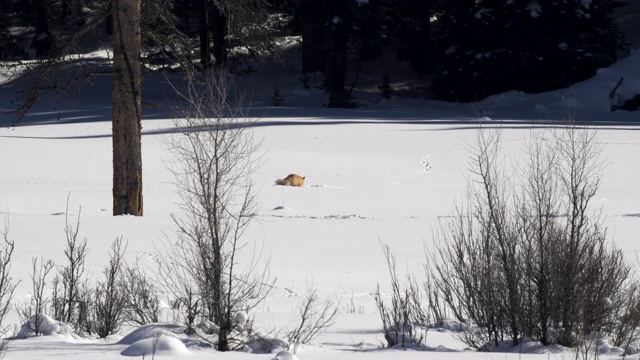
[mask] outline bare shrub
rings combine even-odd
[[[83,294],[81,288],[85,286],[84,281],[86,257],[88,253],[87,240],[85,239],[80,240],[78,236],[80,227],[81,207],[78,211],[78,218],[75,227],[69,223],[68,214],[68,198],[65,214],[65,225],[64,229],[66,236],[66,242],[67,246],[64,252],[67,262],[65,265],[60,266],[52,284],[53,291],[52,300],[52,317],[57,320],[65,322],[78,328],[82,328],[82,319],[86,317],[86,313],[81,315],[81,309],[87,310],[82,303]]]
[[[562,303],[559,320],[563,325],[558,340],[560,344],[571,345],[572,333],[585,334],[601,330],[612,311],[608,304],[611,295],[620,292],[626,284],[630,270],[621,251],[610,247],[606,240],[606,231],[601,224],[599,217],[591,215],[589,206],[600,185],[603,168],[603,164],[600,159],[601,147],[595,138],[595,132],[570,129],[555,137],[558,151],[561,157],[557,170],[563,198],[562,206],[567,218],[564,224],[561,251],[561,256],[556,264],[559,271],[556,276]]]
[[[98,282],[95,289],[95,326],[97,335],[102,339],[118,331],[124,320],[124,312],[126,305],[127,298],[124,284],[121,277],[124,265],[124,261],[123,257],[126,250],[127,245],[122,243],[122,238],[120,237],[115,239],[111,246],[110,259],[109,264],[103,269],[104,279]]]
[[[555,300],[552,277],[553,273],[552,260],[561,237],[562,229],[556,217],[560,212],[560,204],[561,196],[557,183],[557,174],[553,171],[557,166],[560,154],[547,144],[545,139],[541,133],[533,133],[527,141],[527,165],[521,169],[518,175],[523,181],[522,190],[515,202],[529,205],[519,207],[518,223],[519,229],[523,242],[521,252],[524,268],[523,285],[525,292],[536,295],[526,298],[523,307],[523,313],[524,333],[538,338],[544,346],[554,341],[552,337],[553,329],[553,312]]]
[[[611,333],[628,299],[623,294],[628,285],[630,270],[621,251],[607,244],[606,233],[597,214],[593,214],[589,206],[598,189],[603,169],[601,150],[593,131],[569,127],[565,131],[533,134],[527,145],[528,161],[521,167],[507,172],[500,151],[500,131],[479,130],[477,146],[470,170],[474,177],[465,205],[456,207],[452,220],[442,223],[440,230],[440,244],[434,257],[435,284],[444,301],[457,319],[471,325],[462,338],[470,347],[487,350],[507,340],[516,346],[523,337],[538,338],[543,344],[556,343],[568,346],[579,345],[588,334]]]
[[[4,229],[0,231],[3,241],[2,245],[0,245],[0,332],[3,338],[0,342],[0,359],[4,358],[5,353],[8,350],[9,342],[5,337],[9,331],[8,327],[4,325],[4,319],[11,309],[11,305],[15,289],[17,285],[13,280],[10,274],[11,266],[11,262],[15,244],[15,242],[9,238],[9,220],[7,216],[5,223]]]
[[[155,252],[158,259],[157,275],[159,287],[169,295],[169,303],[171,307],[172,315],[172,321],[184,325],[186,334],[194,334],[196,331],[196,322],[203,318],[200,293],[197,287],[197,282],[192,278],[193,274],[173,253],[177,249],[175,245],[165,242],[156,247]]]
[[[126,304],[123,316],[123,322],[140,325],[159,322],[161,314],[160,303],[158,296],[158,287],[155,281],[148,276],[137,264],[131,265],[125,264],[122,273],[123,290],[125,293]]]
[[[610,332],[612,335],[612,342],[614,346],[623,348],[626,355],[637,353],[640,349],[638,342],[640,336],[638,333],[638,324],[640,324],[640,285],[637,279],[634,279],[633,283],[625,289],[621,297],[624,301],[614,308],[612,319]]]
[[[178,317],[186,326],[185,334],[191,334],[195,333],[195,327],[196,321],[201,315],[202,311],[200,298],[196,296],[193,289],[189,287],[184,287],[184,295],[174,300],[172,308],[178,312]]]
[[[248,127],[250,120],[243,114],[244,96],[237,91],[229,74],[222,69],[209,71],[200,75],[189,72],[185,90],[175,89],[182,102],[176,106],[177,115],[176,126],[178,133],[167,143],[174,158],[172,169],[181,201],[182,215],[172,215],[178,230],[178,237],[173,249],[168,255],[173,263],[182,268],[178,282],[185,282],[178,289],[192,289],[190,284],[194,284],[203,317],[218,327],[217,349],[223,351],[243,346],[242,342],[231,339],[234,328],[234,319],[237,313],[247,312],[263,300],[271,290],[273,282],[269,277],[268,266],[259,267],[259,252],[254,254],[253,260],[241,266],[238,262],[239,252],[249,244],[242,238],[252,218],[255,202],[251,177],[256,165],[252,157],[256,149]],[[175,272],[166,269],[160,271],[169,276]]]
[[[46,306],[50,299],[46,295],[45,291],[46,285],[46,279],[49,273],[53,269],[54,265],[52,260],[45,261],[34,257],[32,260],[32,272],[30,276],[32,283],[32,289],[30,301],[17,308],[21,322],[35,335],[42,335],[41,326],[45,318],[45,312]]]
[[[335,318],[338,312],[338,307],[330,300],[321,303],[316,290],[310,290],[298,306],[298,313],[300,317],[299,324],[293,329],[287,333],[286,338],[289,346],[288,350],[295,354],[301,345],[307,345],[323,331],[332,326],[335,322]]]
[[[438,248],[434,259],[436,279],[436,284],[444,300],[457,320],[472,326],[468,327],[469,331],[459,334],[467,345],[477,350],[487,350],[487,344],[492,343],[496,345],[506,339],[506,328],[502,325],[506,323],[506,314],[502,312],[504,297],[504,289],[501,285],[502,281],[499,270],[494,263],[495,257],[494,247],[486,236],[476,235],[481,232],[474,226],[472,217],[465,214],[462,209],[458,207],[452,221],[441,225],[441,240],[444,245]],[[475,241],[479,239],[484,241]]]
[[[80,334],[92,334],[96,332],[94,319],[93,318],[95,311],[94,312],[95,304],[95,290],[84,280],[78,289],[78,316],[77,320],[78,324],[76,330]]]
[[[400,346],[404,348],[410,346],[421,346],[426,337],[426,328],[429,324],[428,317],[422,309],[420,295],[421,291],[415,279],[409,275],[407,279],[408,285],[402,285],[397,275],[395,258],[392,254],[388,245],[383,245],[383,247],[391,279],[392,292],[390,305],[386,304],[383,300],[379,284],[374,296],[375,296],[376,305],[379,311],[382,322],[383,331],[387,347]]]
[[[441,292],[436,282],[436,276],[433,267],[428,263],[424,265],[425,279],[422,284],[426,300],[426,311],[423,312],[424,316],[423,324],[429,323],[435,327],[443,326],[445,320],[450,318],[446,303]]]

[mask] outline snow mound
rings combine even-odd
[[[184,355],[190,353],[184,344],[178,339],[174,337],[165,335],[159,335],[158,337],[143,339],[134,343],[122,351],[120,355],[127,356],[136,356],[134,357],[142,356],[143,358],[147,355],[166,356],[176,357],[180,355]]]
[[[273,335],[257,331],[247,340],[246,346],[246,351],[254,354],[266,354],[273,353],[277,351],[283,352],[281,350],[288,348],[287,342],[283,340],[273,336]]]
[[[458,332],[469,330],[469,326],[468,325],[456,320],[446,319],[438,323],[433,327],[435,328],[439,331],[443,331]]]
[[[133,331],[118,342],[119,344],[128,345],[132,345],[142,340],[151,339],[162,336],[176,338],[175,331],[179,331],[183,329],[181,326],[173,324],[148,324],[140,327]],[[139,353],[135,355],[141,355]]]
[[[625,101],[640,96],[640,67],[636,65],[640,60],[640,51],[635,50],[628,57],[605,68],[598,69],[595,76],[567,88],[536,94],[527,94],[517,91],[511,91],[490,96],[475,105],[485,114],[493,114],[492,119],[518,118],[527,117],[526,112],[534,118],[551,120],[564,119],[570,115],[575,117],[579,120],[630,120],[635,121],[638,112],[624,111],[615,111],[615,116],[612,116],[612,105],[621,105]]]
[[[296,356],[288,351],[281,351],[276,354],[276,356],[271,360],[299,360]]]
[[[46,315],[41,315],[37,318],[34,314],[27,323],[23,324],[17,335],[17,338],[25,338],[40,335],[50,336],[51,335],[61,335],[65,336],[73,334],[73,328],[69,325],[60,321],[55,320]],[[38,335],[35,330],[37,326],[38,330]],[[40,318],[40,322],[36,320]],[[39,326],[35,325],[39,323]]]
[[[294,211],[294,210],[286,206],[275,206],[277,207],[273,208],[274,212],[276,210],[293,211]]]

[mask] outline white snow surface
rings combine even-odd
[[[271,360],[299,360],[297,356],[288,351],[281,351],[276,354],[276,356]]]
[[[254,174],[259,209],[244,238],[270,260],[270,271],[276,279],[277,291],[252,314],[255,328],[268,334],[295,325],[297,304],[311,287],[323,297],[341,303],[337,323],[296,353],[252,354],[248,352],[219,353],[175,335],[177,324],[154,324],[139,328],[125,327],[120,335],[104,340],[68,336],[68,330],[51,320],[46,336],[19,338],[13,341],[5,359],[18,360],[50,358],[67,360],[139,358],[148,357],[156,338],[158,355],[173,359],[262,359],[338,360],[419,359],[430,357],[441,359],[560,359],[575,356],[570,350],[529,342],[491,354],[470,351],[454,337],[455,325],[448,323],[427,333],[424,350],[379,349],[384,339],[373,295],[378,283],[383,293],[390,292],[389,279],[381,244],[389,244],[397,259],[398,271],[421,275],[427,249],[432,248],[439,219],[450,215],[454,204],[463,198],[469,176],[468,164],[478,124],[503,128],[504,151],[514,163],[523,155],[523,141],[531,131],[563,126],[569,116],[596,129],[608,165],[593,208],[601,211],[611,239],[632,260],[640,249],[636,234],[640,233],[640,135],[640,112],[609,111],[609,92],[624,75],[618,94],[625,97],[640,93],[640,53],[634,52],[627,58],[601,71],[593,78],[566,89],[533,95],[513,92],[496,95],[474,104],[455,104],[401,97],[379,102],[377,93],[358,88],[356,95],[363,107],[353,110],[323,108],[321,91],[301,88],[298,62],[293,58],[274,65],[268,71],[239,76],[238,81],[257,84],[250,115],[258,119],[250,131],[261,144],[257,156],[262,166]],[[65,215],[73,225],[80,215],[80,236],[89,242],[88,272],[95,280],[107,262],[110,243],[119,235],[128,241],[127,260],[138,260],[142,266],[154,268],[153,248],[160,242],[175,237],[171,214],[181,214],[167,161],[172,158],[165,144],[173,129],[172,114],[166,109],[144,108],[142,147],[145,216],[111,216],[111,162],[110,81],[98,78],[55,106],[53,96],[45,96],[34,112],[12,128],[13,116],[0,116],[0,211],[9,224],[9,237],[16,242],[11,275],[19,282],[14,301],[20,305],[31,297],[31,258],[38,257],[64,263]],[[145,79],[144,100],[162,102],[172,99],[162,76]],[[301,188],[275,186],[273,181],[291,173],[307,176]],[[10,99],[21,84],[10,81],[5,73],[0,88],[3,99]],[[277,84],[285,100],[282,107],[271,107],[269,98]],[[618,359],[621,352],[603,343],[601,359]],[[250,261],[255,252],[246,251],[237,262]],[[18,325],[18,315],[12,312],[6,323]]]
[[[176,338],[164,335],[160,335],[156,337],[144,339],[138,341],[129,346],[121,352],[121,355],[133,357],[143,357],[155,355],[156,356],[165,356],[173,358],[179,358],[180,356],[187,355],[190,353],[183,342]]]

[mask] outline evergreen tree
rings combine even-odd
[[[326,36],[324,26],[332,17],[332,13],[330,9],[324,5],[324,0],[300,0],[299,16],[300,20],[300,29],[302,37],[302,72],[305,74],[325,71],[325,60],[323,56],[323,43]]]
[[[268,18],[267,5],[257,0],[192,0],[196,12],[199,25],[200,53],[200,64],[206,68],[227,64],[228,60],[234,56],[233,47],[243,47],[249,57],[255,59],[276,55],[277,51],[271,36],[271,30],[268,26]],[[177,8],[188,21],[189,10],[181,3]]]
[[[36,56],[41,57],[47,55],[54,48],[54,41],[52,37],[52,34],[49,29],[48,9],[49,5],[47,0],[37,0],[35,4],[36,14],[36,19],[35,34],[33,46],[36,51]]]
[[[326,37],[323,43],[325,51],[325,89],[329,96],[328,107],[337,108],[344,107],[347,99],[345,91],[345,81],[347,62],[348,36],[350,21],[347,4],[342,0],[329,0],[327,3],[333,11],[333,17],[324,23],[324,33]]]
[[[435,84],[436,97],[452,101],[476,101],[492,94],[513,90],[528,92],[540,92],[565,87],[593,76],[598,68],[608,66],[616,60],[616,51],[622,42],[611,17],[612,10],[624,2],[617,0],[592,1],[588,0],[566,0],[550,2],[523,0],[481,0],[461,11],[450,11],[442,19],[442,40],[439,45],[440,65]]]
[[[422,75],[426,74],[432,61],[431,56],[431,23],[432,17],[439,15],[446,1],[442,0],[425,0],[421,1],[403,0],[383,0],[385,8],[384,24],[389,36],[393,38],[398,50],[397,56],[398,60],[410,62],[412,70]]]
[[[351,98],[345,87],[346,83],[347,69],[351,68],[356,75],[362,62],[381,55],[386,43],[387,35],[384,28],[383,20],[385,13],[380,1],[376,0],[301,0],[300,7],[300,16],[302,39],[303,73],[322,72],[324,76],[324,88],[329,96],[328,107],[352,107]]]

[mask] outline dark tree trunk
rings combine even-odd
[[[430,28],[431,8],[427,5],[423,5],[421,12],[421,25],[418,34],[408,35],[414,37],[415,45],[414,51],[411,52],[410,59],[412,70],[422,75],[426,73],[428,69],[429,58],[430,54],[430,41],[431,33]]]
[[[316,72],[325,72],[325,62],[324,53],[322,48],[324,27],[323,26],[323,20],[321,16],[322,8],[322,2],[317,0],[300,0],[300,21],[302,40],[302,72],[305,74]]]
[[[69,15],[69,0],[62,0],[62,19],[64,22],[65,18]]]
[[[113,23],[114,19],[113,14],[113,8],[112,3],[110,0],[107,4],[107,15],[105,21],[105,31],[107,35],[113,35]]]
[[[53,46],[52,38],[48,26],[48,7],[47,0],[36,0],[36,25],[34,43],[34,47],[36,51],[36,55],[39,57],[46,55],[52,50]]]
[[[113,40],[114,55],[113,69],[112,113],[113,161],[113,215],[128,215],[143,216],[141,137],[141,65],[140,61],[141,49],[141,0],[113,0],[114,33]]]
[[[328,107],[333,108],[340,108],[345,106],[346,102],[345,83],[347,56],[348,28],[345,22],[347,17],[347,3],[342,0],[330,0],[335,10],[334,15],[328,20],[326,37],[326,61],[325,82],[326,90],[329,95]]]
[[[213,35],[213,53],[215,65],[219,65],[226,64],[227,60],[227,49],[226,45],[227,25],[227,18],[218,5],[214,3],[211,9],[211,31]]]
[[[184,0],[186,1],[175,2],[174,7],[177,11],[176,12],[181,19],[184,23],[184,29],[187,33],[191,31],[191,26],[190,11],[192,0]]]
[[[210,68],[212,64],[211,61],[209,42],[209,2],[205,1],[202,1],[200,6],[199,13],[199,30],[200,52],[200,61],[201,65],[205,68]]]

